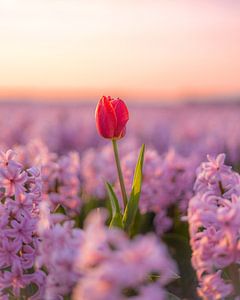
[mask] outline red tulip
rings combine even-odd
[[[128,110],[126,105],[120,98],[114,99],[109,96],[103,96],[100,100],[96,108],[95,114],[96,122],[96,126],[99,133],[102,137],[112,139],[117,139],[121,138],[125,135],[126,131],[126,124],[129,118]]]

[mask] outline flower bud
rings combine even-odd
[[[128,110],[126,105],[120,98],[114,99],[109,96],[103,96],[100,100],[96,108],[95,115],[96,121],[96,125],[98,132],[102,137],[111,139],[115,138],[117,139],[121,138],[125,135],[126,131],[126,124],[129,118]]]

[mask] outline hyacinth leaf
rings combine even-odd
[[[122,216],[118,200],[116,195],[113,189],[113,188],[110,183],[106,182],[106,186],[108,194],[110,201],[111,208],[112,212],[112,218],[109,227],[116,227],[123,228],[122,217]]]
[[[109,226],[110,228],[114,227],[118,227],[122,229],[123,229],[123,224],[122,219],[123,217],[121,213],[116,213],[112,218],[112,219]]]
[[[129,201],[128,202],[126,208],[124,212],[123,220],[124,226],[127,231],[129,231],[133,225],[134,224],[138,209],[138,205],[141,192],[142,180],[143,174],[142,176],[143,170],[144,155],[145,149],[145,144],[143,144],[141,148],[136,166],[133,181],[132,188]]]

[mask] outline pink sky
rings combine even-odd
[[[78,0],[0,0],[0,36],[1,40],[0,57],[0,96],[23,96],[48,98],[62,96],[78,97],[82,99],[97,98],[103,94],[141,100],[145,99],[154,100],[164,98],[172,99],[193,96],[236,95],[240,93],[240,2],[228,0],[211,0],[207,1],[187,0],[176,1],[172,0],[123,0],[119,1],[107,0]]]

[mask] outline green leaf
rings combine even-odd
[[[123,229],[123,225],[122,218],[123,217],[121,213],[116,213],[112,218],[112,219],[109,226],[110,228],[114,227],[118,227],[122,229]]]
[[[124,212],[123,221],[125,229],[129,232],[134,224],[138,209],[138,205],[141,192],[142,180],[142,176],[144,157],[145,145],[143,144],[141,148],[136,166],[135,170],[134,175],[131,193],[130,198],[127,204],[126,208]]]
[[[113,188],[110,183],[106,182],[106,186],[108,194],[110,201],[112,213],[112,218],[110,223],[110,227],[118,227],[123,228],[122,217],[122,216],[118,200],[116,195],[113,189]]]

